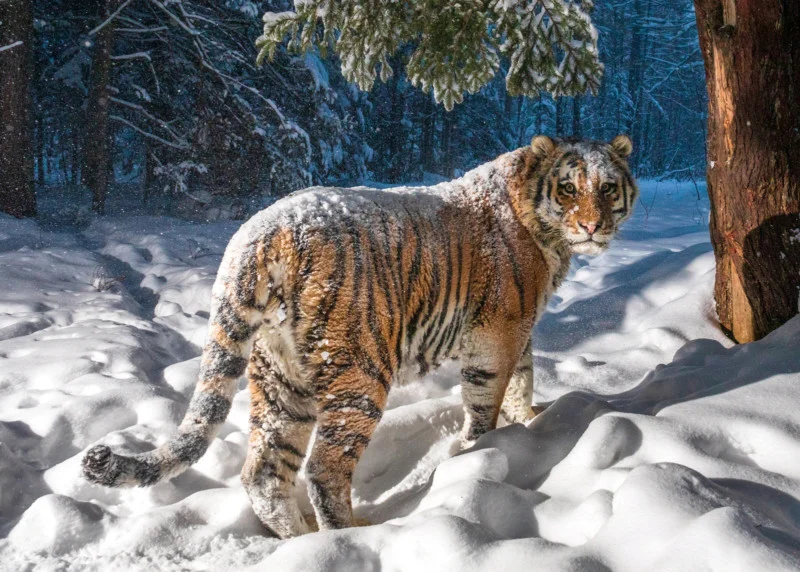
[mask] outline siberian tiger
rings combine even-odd
[[[610,143],[535,137],[530,146],[505,154],[453,181],[426,188],[375,190],[312,187],[281,200],[247,221],[229,242],[213,289],[208,339],[203,352],[199,382],[177,434],[156,450],[132,456],[117,455],[104,445],[92,446],[82,461],[86,479],[105,486],[147,486],[181,473],[202,456],[228,414],[240,377],[246,370],[251,396],[250,441],[242,478],[257,516],[272,533],[285,539],[311,530],[292,495],[296,475],[305,458],[314,426],[317,432],[306,465],[307,482],[319,529],[333,529],[352,525],[351,477],[380,419],[391,386],[413,375],[422,375],[445,359],[460,357],[465,420],[460,439],[465,448],[496,425],[499,413],[514,423],[533,417],[531,329],[566,274],[572,253],[598,254],[607,248],[620,223],[629,216],[638,192],[625,160],[633,150],[629,137],[619,136]]]

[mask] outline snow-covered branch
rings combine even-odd
[[[158,0],[149,0],[150,4],[151,3],[168,15],[175,23],[185,31],[192,35],[196,35],[200,33],[184,21],[179,18],[166,7],[163,3]]]
[[[143,34],[151,34],[170,30],[167,26],[157,26],[159,27],[141,28],[116,28],[115,31],[120,33]]]
[[[189,148],[188,144],[176,144],[154,134],[148,132],[142,129],[131,122],[120,116],[114,115],[109,115],[109,119],[119,122],[131,128],[145,137],[158,142],[169,147],[181,150],[185,150]]]
[[[122,106],[135,110],[140,113],[149,120],[155,123],[166,131],[181,145],[186,147],[187,143],[169,126],[169,124],[163,120],[156,117],[150,113],[141,105],[115,97],[111,97],[110,101]]]
[[[151,56],[149,52],[136,52],[138,53],[125,54],[121,55],[111,56],[111,60],[119,61],[135,59],[146,59],[147,61],[151,61]]]
[[[19,46],[23,45],[23,41],[17,41],[5,46],[0,46],[0,52],[10,50]]]
[[[108,18],[99,25],[93,29],[87,34],[92,37],[98,33],[115,19],[133,0],[125,0]]]

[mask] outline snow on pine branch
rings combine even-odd
[[[121,61],[135,59],[145,59],[148,61],[152,61],[151,54],[148,52],[135,52],[137,53],[126,54],[111,56],[110,60],[117,61]]]
[[[464,92],[474,93],[489,82],[497,72],[501,54],[510,60],[506,80],[509,93],[534,97],[544,90],[558,96],[597,92],[603,70],[598,54],[597,33],[589,17],[592,2],[563,0],[429,0],[414,3],[388,2],[384,0],[294,0],[295,12],[266,13],[264,17],[264,33],[257,40],[259,63],[274,56],[276,48],[285,41],[288,51],[303,53],[317,47],[323,52],[331,46],[341,59],[343,76],[364,90],[371,89],[377,77],[384,81],[394,73],[390,61],[403,46],[411,47],[406,67],[410,83],[434,94],[435,99],[449,110],[462,101]]]

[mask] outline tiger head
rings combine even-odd
[[[537,136],[532,140],[531,147],[540,160],[534,195],[534,207],[539,219],[551,229],[561,234],[574,254],[598,255],[607,249],[620,224],[630,216],[634,202],[638,196],[638,189],[630,173],[626,160],[632,151],[632,142],[627,136],[619,135],[610,143],[582,140],[554,140],[546,136]]]

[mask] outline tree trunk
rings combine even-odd
[[[564,109],[565,105],[563,97],[558,97],[555,101],[555,106],[556,110],[555,127],[556,136],[560,137],[560,136],[564,135]]]
[[[630,159],[629,163],[632,170],[636,172],[643,158],[647,156],[645,152],[641,136],[644,132],[645,115],[644,108],[645,98],[644,94],[646,61],[648,56],[648,49],[651,43],[648,21],[651,11],[652,0],[634,0],[633,7],[633,23],[631,31],[631,47],[627,90],[632,103],[632,107],[628,116],[625,131],[633,140],[634,148],[639,149]]]
[[[1,0],[0,5],[0,48],[5,48],[0,54],[0,210],[17,217],[36,216],[36,200],[34,184],[32,109],[32,100],[30,87],[33,68],[33,23],[32,0]]]
[[[84,159],[83,180],[92,192],[92,211],[103,215],[105,208],[105,201],[109,180],[109,140],[108,113],[110,101],[108,89],[111,73],[111,53],[113,41],[113,23],[109,23],[94,36],[94,43],[87,110],[87,118],[84,134]],[[98,24],[103,22],[112,14],[114,0],[100,0],[99,19]]]
[[[80,177],[80,135],[77,129],[73,128],[71,138],[71,143],[69,157],[69,171],[68,175],[71,184],[77,184]]]
[[[432,94],[425,94],[422,115],[422,123],[420,151],[420,156],[423,173],[432,171],[434,167],[434,138],[436,115],[436,110]]]
[[[705,63],[709,97],[707,178],[712,210],[710,228],[717,264],[715,295],[720,324],[736,341],[745,342],[761,338],[798,313],[798,291],[800,284],[800,107],[800,12],[782,0],[695,0],[700,43]]]
[[[149,142],[145,141],[144,162],[144,169],[142,189],[142,204],[147,205],[151,198],[152,189],[156,182],[155,171],[155,161],[153,160],[151,148]]]
[[[40,56],[40,52],[36,51],[32,55],[33,78],[31,82],[32,95],[31,100],[31,112],[34,129],[33,135],[35,151],[34,155],[36,188],[42,188],[46,184],[45,157],[46,153],[45,146],[46,121],[45,116],[42,91],[38,79],[42,77],[47,62]],[[32,37],[32,45],[41,46],[45,40],[43,31],[34,29]]]
[[[517,128],[516,147],[524,146],[527,143],[524,141],[526,128],[526,116],[525,112],[526,106],[526,98],[523,96],[517,96],[516,124]]]
[[[616,4],[614,5],[612,25],[615,32],[612,36],[613,40],[613,53],[618,59],[613,62],[613,68],[607,71],[605,83],[609,86],[613,85],[615,90],[615,95],[612,99],[614,107],[614,117],[612,129],[613,133],[619,133],[624,131],[626,126],[622,122],[622,71],[624,64],[624,54],[623,50],[627,26],[621,25],[624,20],[623,8]],[[607,138],[616,136],[611,134],[607,134]]]
[[[448,178],[452,178],[454,173],[453,168],[452,151],[451,153],[453,128],[455,119],[454,116],[457,110],[455,110],[449,112],[445,111],[443,113],[444,116],[443,121],[441,145],[442,167],[442,175]]]
[[[36,163],[37,167],[36,172],[36,182],[40,187],[44,186],[46,182],[45,159],[44,117],[41,114],[36,123]]]
[[[541,92],[540,92],[537,99],[536,114],[536,134],[538,135],[543,133],[543,122],[544,118],[543,107],[543,100]]]
[[[389,88],[391,92],[389,117],[388,152],[386,159],[389,165],[387,181],[392,182],[400,182],[403,176],[403,144],[405,140],[403,121],[405,113],[405,99],[400,82],[399,73],[394,73],[389,82]],[[395,59],[393,65],[396,70],[401,66],[399,60]]]

